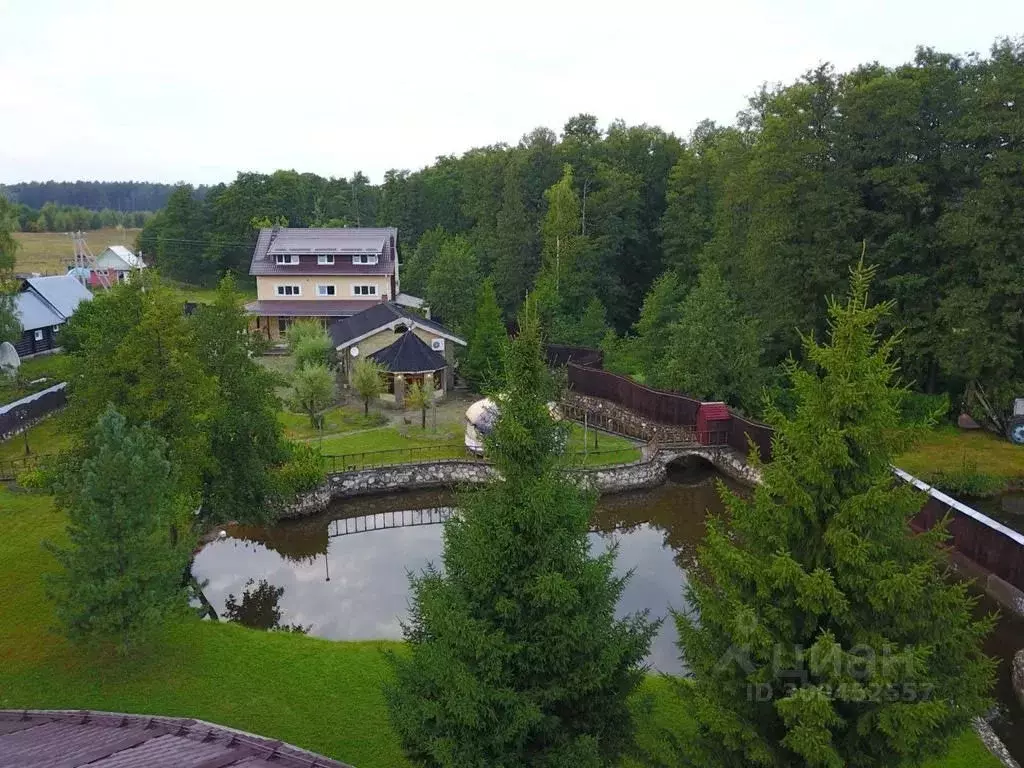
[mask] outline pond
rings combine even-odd
[[[226,538],[206,545],[194,560],[193,575],[204,585],[204,595],[218,613],[260,628],[303,629],[313,635],[340,640],[401,639],[401,622],[408,612],[408,571],[418,572],[429,562],[439,563],[442,546],[442,521],[452,514],[454,498],[444,490],[359,498],[336,503],[326,514],[267,527],[229,526]],[[715,484],[719,476],[708,469],[691,468],[672,471],[667,483],[652,490],[601,497],[592,521],[591,542],[595,553],[618,542],[617,572],[634,571],[619,604],[620,615],[647,609],[653,617],[667,617],[670,608],[684,609],[683,588],[705,530],[705,510],[722,511]],[[995,692],[1002,715],[992,724],[1018,760],[1024,758],[1024,718],[1010,688],[1008,663],[1016,649],[1024,646],[1024,622],[1008,617],[1005,610],[985,649],[1001,661]],[[655,670],[678,675],[683,669],[675,644],[677,631],[669,616],[652,645],[646,662]],[[996,609],[983,598],[979,610]]]
[[[452,513],[453,496],[447,491],[424,491],[354,499],[336,503],[326,514],[267,527],[228,526],[227,538],[210,543],[196,556],[192,573],[205,586],[203,592],[216,611],[223,616],[230,596],[234,596],[232,613],[257,626],[300,625],[316,636],[340,640],[401,639],[401,621],[407,616],[409,588],[407,571],[418,572],[430,562],[440,563],[443,527],[439,524]],[[667,617],[670,608],[682,608],[686,568],[692,563],[704,531],[705,509],[722,510],[712,471],[700,469],[674,471],[668,483],[652,490],[602,497],[592,520],[592,551],[601,552],[615,541],[618,545],[617,572],[634,571],[620,601],[620,614],[649,610],[652,617]],[[646,659],[654,670],[680,673],[674,624],[666,620]]]

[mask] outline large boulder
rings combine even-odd
[[[1013,688],[1022,708],[1024,708],[1024,649],[1020,649],[1015,655],[1012,662],[1012,672],[1011,670]]]
[[[20,358],[13,345],[9,342],[4,342],[0,344],[0,376],[14,376],[20,366]]]

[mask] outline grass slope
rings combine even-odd
[[[41,546],[43,539],[62,540],[64,519],[47,496],[0,490],[0,621],[0,708],[77,708],[194,717],[280,739],[365,768],[408,766],[389,723],[380,687],[389,674],[383,651],[400,647],[388,642],[336,642],[287,633],[266,633],[223,623],[204,622],[190,618],[173,621],[162,637],[137,657],[126,659],[73,647],[52,630],[53,616],[39,576],[55,567],[52,558]],[[640,745],[650,752],[664,754],[663,729],[685,734],[693,724],[667,680],[652,675],[634,701]],[[948,757],[928,764],[930,768],[1000,768],[973,733],[963,734]]]
[[[19,272],[37,272],[41,274],[64,274],[73,262],[74,248],[71,237],[64,233],[15,233],[14,236],[20,246],[16,253],[15,269]],[[84,233],[87,245],[94,256],[107,247],[113,245],[123,245],[133,250],[136,238],[142,230],[136,229],[105,228]]]

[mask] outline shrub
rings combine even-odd
[[[317,448],[309,443],[290,443],[288,461],[273,471],[274,483],[280,501],[286,503],[300,493],[313,489],[323,481],[325,474],[322,456]]]

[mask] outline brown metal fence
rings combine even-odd
[[[578,393],[611,401],[640,415],[665,424],[689,426],[695,425],[700,401],[679,394],[652,389],[639,384],[627,377],[573,363],[568,366],[568,379],[570,387]]]
[[[54,386],[5,405],[0,406],[0,440],[7,438],[39,419],[65,406],[67,401],[66,392],[66,383],[61,383]]]
[[[917,530],[928,530],[947,515],[950,515],[947,530],[950,535],[950,543],[956,551],[977,565],[1024,592],[1024,545],[1018,539],[983,522],[933,496],[928,498],[921,510],[912,520],[912,527]]]
[[[728,445],[735,450],[747,455],[750,449],[748,438],[756,447],[761,461],[766,462],[771,461],[772,439],[775,430],[769,425],[747,419],[732,412],[728,437]]]

